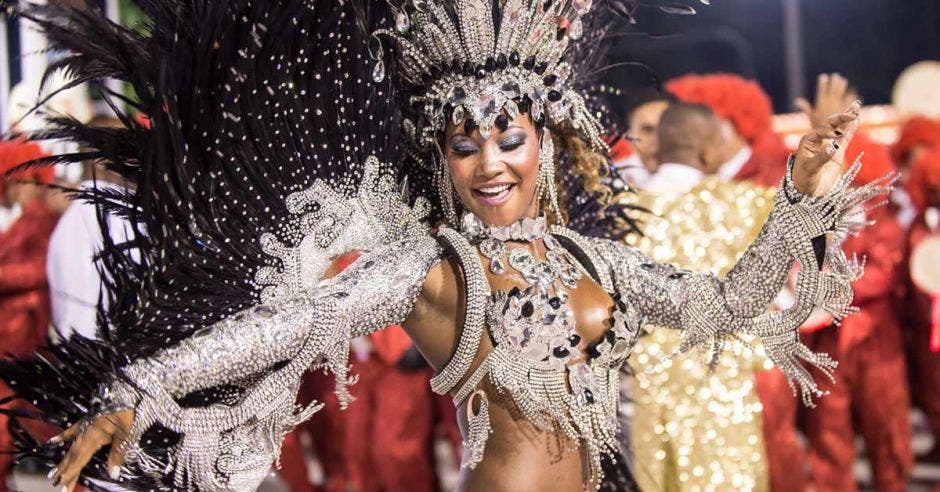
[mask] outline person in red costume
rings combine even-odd
[[[665,88],[680,100],[707,105],[722,119],[725,145],[725,162],[716,173],[727,180],[748,181],[766,187],[777,187],[784,176],[788,153],[781,139],[772,132],[772,105],[769,97],[757,83],[736,75],[725,74],[687,75],[668,82]],[[755,378],[756,389],[763,407],[763,430],[771,489],[775,492],[803,492],[805,488],[805,454],[798,437],[796,428],[797,402],[783,374],[777,368],[758,372]]]
[[[49,301],[45,271],[46,252],[49,239],[58,217],[45,203],[45,190],[34,182],[47,183],[52,181],[51,169],[33,170],[8,176],[7,172],[22,163],[46,156],[37,144],[16,139],[0,143],[0,205],[4,210],[4,218],[0,233],[0,339],[3,353],[18,356],[26,356],[45,344],[49,325]],[[13,461],[11,436],[8,430],[8,418],[0,412],[0,492],[7,492],[6,478]],[[9,389],[0,382],[0,400],[10,395]]]
[[[309,421],[293,431],[285,441],[282,450],[280,475],[292,492],[310,492],[319,490],[309,481],[302,443],[301,434],[308,433],[325,475],[325,491],[388,492],[401,490],[434,492],[439,489],[433,454],[434,429],[440,421],[446,437],[451,438],[450,426],[456,429],[456,418],[452,409],[443,415],[437,415],[439,404],[427,385],[432,373],[401,327],[393,326],[353,342],[352,373],[357,375],[359,381],[349,389],[358,402],[342,412],[333,390],[333,381],[316,372],[306,375],[301,396],[304,404],[314,400],[325,403],[325,408]],[[337,258],[327,276],[341,272],[359,256],[356,252]]]
[[[692,74],[674,79],[666,83],[666,90],[682,101],[709,106],[722,120],[726,146],[724,153],[724,163],[716,174],[725,179],[739,181],[746,180],[762,186],[777,187],[785,174],[787,158],[789,154],[781,138],[772,131],[773,110],[770,98],[757,82],[733,74],[719,74],[697,75]]]
[[[892,157],[901,174],[900,185],[891,193],[891,201],[898,207],[898,216],[906,230],[909,229],[917,215],[917,209],[914,205],[908,192],[908,183],[912,165],[923,152],[940,148],[940,120],[930,118],[923,116],[914,116],[905,121],[901,129],[899,139],[891,148]]]
[[[901,172],[908,172],[912,165],[923,152],[940,148],[940,120],[935,119],[924,116],[914,116],[905,121],[901,128],[899,139],[891,148],[892,157]]]
[[[876,221],[858,236],[850,236],[842,246],[847,255],[856,254],[867,259],[864,275],[853,283],[855,294],[853,305],[859,309],[858,313],[845,319],[840,326],[830,326],[805,337],[814,350],[828,353],[839,362],[839,370],[834,372],[834,382],[820,377],[820,387],[831,393],[817,403],[817,407],[804,409],[805,431],[808,439],[812,481],[818,492],[857,490],[852,468],[856,458],[855,436],[858,431],[864,439],[865,450],[873,471],[875,487],[879,491],[904,491],[914,462],[911,447],[910,403],[903,334],[894,305],[894,290],[903,277],[904,232],[891,207],[885,206],[868,210],[865,218]],[[846,162],[852,162],[863,153],[864,167],[854,181],[859,186],[872,182],[895,170],[888,148],[872,141],[859,132],[849,148]]]
[[[940,462],[940,411],[940,348],[937,338],[940,333],[940,324],[935,317],[940,299],[930,297],[907,277],[906,316],[904,320],[908,330],[912,396],[914,401],[926,414],[929,426],[935,438],[934,448],[925,456],[928,461]],[[940,148],[924,151],[914,160],[907,187],[917,213],[908,235],[908,251],[913,252],[926,238],[940,234]]]

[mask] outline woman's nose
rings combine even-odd
[[[478,167],[478,173],[485,177],[495,177],[504,171],[506,165],[499,156],[497,152],[485,150],[482,153],[481,163]]]

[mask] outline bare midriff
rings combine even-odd
[[[540,492],[547,491],[570,492],[581,492],[584,488],[582,456],[577,444],[558,432],[540,430],[528,421],[513,415],[512,402],[499,397],[494,391],[488,391],[490,422],[493,431],[488,440],[482,461],[473,469],[461,467],[457,490],[463,492]],[[467,435],[467,401],[457,408],[461,433]],[[482,385],[485,392],[487,388],[485,381]]]

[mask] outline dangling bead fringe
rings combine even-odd
[[[449,224],[453,227],[459,226],[455,205],[453,186],[446,160],[439,146],[438,148],[437,178],[438,192],[440,197],[445,218]]]
[[[540,146],[538,183],[536,192],[539,199],[547,201],[551,211],[557,215],[560,215],[555,178],[555,170],[554,143],[552,138],[543,135]]]

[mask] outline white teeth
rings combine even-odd
[[[493,187],[479,188],[477,190],[482,193],[489,194],[498,194],[508,189],[513,185],[507,184],[501,185]]]

